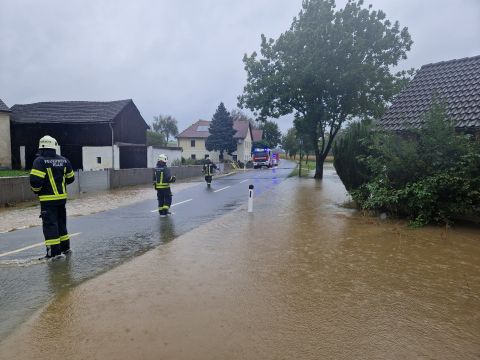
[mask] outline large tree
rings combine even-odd
[[[174,136],[178,135],[177,120],[169,115],[164,116],[160,115],[158,116],[154,116],[154,120],[152,126],[155,132],[161,133],[165,137],[167,144],[171,136],[175,137]]]
[[[272,121],[265,121],[260,125],[260,129],[263,130],[263,134],[262,138],[263,142],[267,144],[267,146],[271,148],[275,148],[281,141],[281,133],[279,130],[278,124]]]
[[[348,0],[345,8],[335,11],[335,0],[304,0],[298,17],[294,18],[291,27],[276,40],[268,39],[262,34],[261,57],[255,52],[243,59],[247,76],[247,82],[238,104],[248,108],[261,120],[293,113],[297,119],[301,119],[302,127],[307,129],[315,150],[316,160],[315,179],[323,178],[323,163],[330,149],[335,136],[345,121],[357,117],[377,117],[382,114],[387,104],[405,82],[406,72],[392,74],[390,68],[397,65],[399,59],[405,59],[412,42],[407,28],[401,29],[398,22],[390,23],[383,11],[374,11],[371,6],[363,9],[363,1]]]
[[[209,127],[209,131],[210,135],[206,138],[205,146],[208,151],[220,151],[220,159],[223,160],[223,153],[226,152],[231,155],[238,148],[234,136],[236,131],[233,127],[233,118],[221,102],[212,118],[212,121]]]
[[[147,130],[146,135],[147,142],[147,146],[166,146],[167,144],[164,135],[158,132]]]

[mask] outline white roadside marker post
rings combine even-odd
[[[254,187],[253,185],[249,185],[249,192],[248,207],[248,211],[249,213],[253,212],[253,191]]]

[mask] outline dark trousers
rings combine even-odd
[[[212,176],[211,175],[207,175],[206,174],[205,179],[208,185],[209,184],[210,184],[212,180]]]
[[[47,248],[47,256],[55,256],[70,249],[70,240],[67,229],[66,223],[67,221],[65,203],[57,203],[41,202],[41,213],[43,232],[45,239],[45,244]]]
[[[158,209],[161,215],[162,214],[167,214],[172,202],[172,196],[171,189],[169,188],[166,188],[162,189],[157,189]]]

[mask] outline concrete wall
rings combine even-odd
[[[110,175],[110,185],[111,189],[127,186],[153,183],[153,168],[146,168],[144,169],[123,169],[112,171]],[[202,176],[202,165],[192,165],[190,166],[176,166],[170,167],[172,175],[175,175],[178,180],[193,177]]]
[[[149,146],[147,152],[147,167],[154,168],[156,165],[159,154],[165,154],[168,159],[167,163],[169,166],[175,161],[181,161],[182,154],[182,150],[179,148],[159,147],[153,146]]]
[[[4,112],[0,112],[0,168],[11,168],[12,164],[11,153],[11,148],[10,127],[10,117],[9,113]]]
[[[20,177],[0,177],[0,206],[3,206],[8,203],[12,203],[24,201],[33,200],[37,198],[37,196],[31,190],[28,176],[24,176]]]
[[[90,147],[86,146],[82,148],[82,154],[83,170],[86,171],[97,170],[101,170],[109,168],[112,168],[112,146],[94,147]],[[117,169],[119,165],[119,151],[118,146],[114,146],[115,156],[115,163]],[[97,161],[99,157],[100,162]]]
[[[110,188],[109,170],[87,171],[80,171],[75,172],[76,180],[71,186],[73,188],[75,184],[78,189],[78,192],[85,193],[89,193],[101,191],[109,190]]]

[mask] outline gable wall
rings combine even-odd
[[[117,116],[114,120],[114,128],[115,142],[120,142],[146,145],[146,134],[147,126],[143,118],[133,102],[130,102]]]
[[[9,113],[0,112],[0,168],[11,168],[12,164],[11,157],[11,142],[10,133],[11,135],[10,128],[10,117]]]

